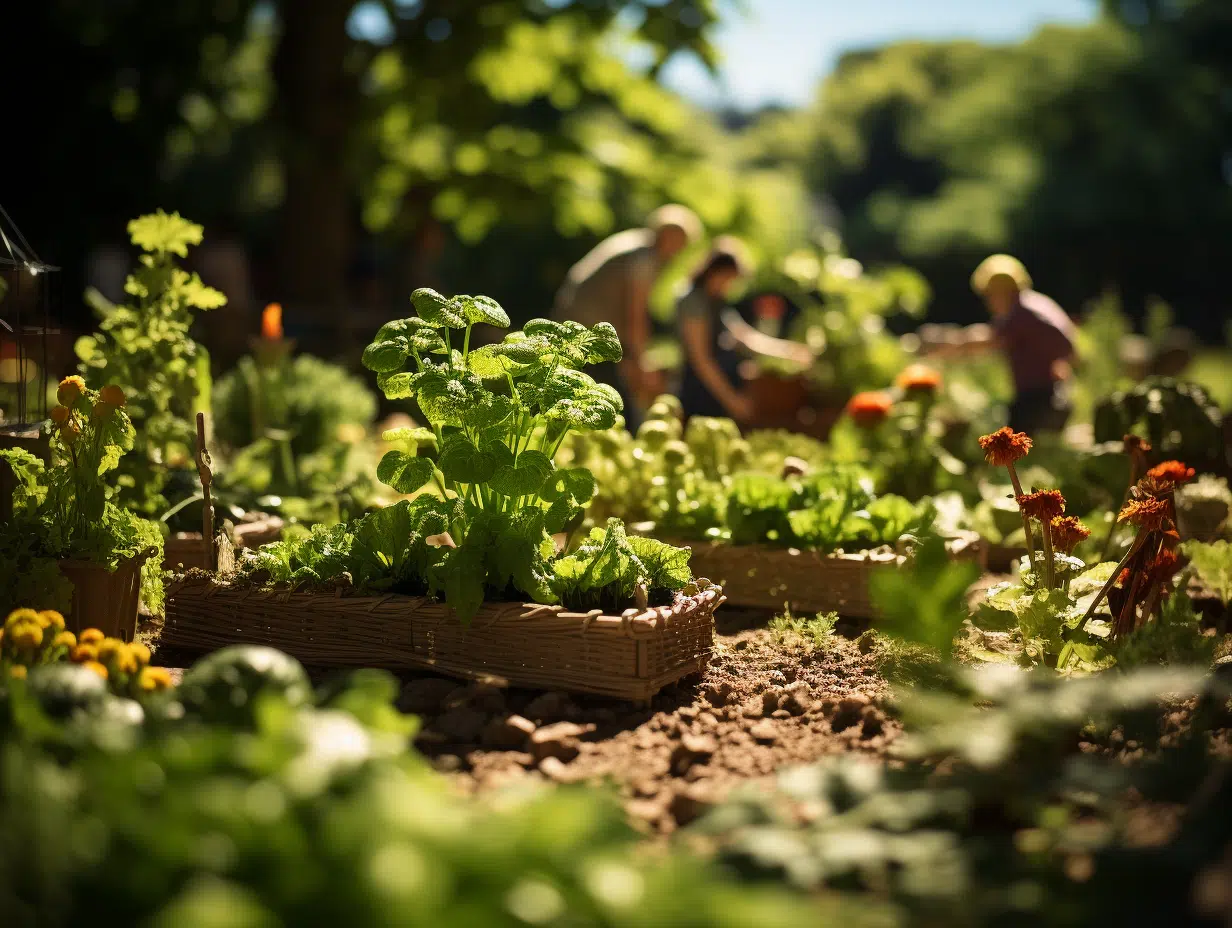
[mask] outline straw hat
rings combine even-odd
[[[1013,280],[1020,291],[1031,289],[1032,280],[1024,265],[1017,259],[1007,254],[995,254],[982,261],[971,276],[971,288],[978,294],[983,295],[993,277],[1006,276]]]

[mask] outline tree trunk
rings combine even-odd
[[[297,312],[321,322],[338,317],[346,302],[346,274],[351,251],[353,218],[348,168],[352,137],[358,112],[359,88],[357,76],[348,70],[346,58],[351,42],[344,27],[354,0],[285,0],[280,5],[282,32],[272,71],[277,88],[283,161],[285,166],[285,197],[281,212],[277,252],[279,299],[286,304],[293,319]]]

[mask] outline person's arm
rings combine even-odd
[[[806,346],[800,343],[768,335],[751,326],[735,311],[728,309],[723,311],[721,318],[725,327],[737,342],[748,351],[754,354],[795,363],[805,366],[811,365],[814,360],[813,352]]]
[[[711,320],[700,316],[691,316],[681,320],[681,337],[687,361],[703,384],[733,418],[739,420],[746,420],[752,416],[752,403],[729,380],[720,368],[711,350]]]
[[[988,353],[999,348],[1000,338],[995,328],[985,324],[974,324],[961,330],[961,340],[934,346],[927,350],[926,355],[938,359],[948,359],[969,357]]]

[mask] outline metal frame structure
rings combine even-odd
[[[29,244],[6,211],[0,207],[0,274],[15,271],[36,277],[43,276],[36,299],[38,305],[33,313],[24,310],[20,300],[14,301],[15,310],[11,315],[6,312],[5,301],[0,293],[0,346],[11,340],[15,346],[17,403],[15,410],[5,410],[0,424],[22,430],[45,418],[48,381],[48,336],[56,334],[51,328],[51,276],[61,268],[43,262]],[[27,361],[34,361],[39,366],[38,391],[31,404],[27,395],[28,382],[25,375]],[[28,344],[30,339],[37,339],[37,357],[33,356]]]

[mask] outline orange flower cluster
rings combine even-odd
[[[979,443],[988,463],[995,466],[1008,466],[1021,459],[1029,453],[1033,443],[1030,437],[1023,433],[1015,432],[1007,426],[979,438]]]
[[[1130,523],[1143,532],[1161,531],[1172,524],[1171,507],[1167,500],[1147,495],[1140,498],[1130,500],[1118,515],[1118,521]]]
[[[1168,481],[1176,485],[1186,483],[1194,477],[1196,471],[1192,468],[1179,461],[1169,460],[1147,470],[1146,477],[1161,481]]]
[[[1065,510],[1065,499],[1059,490],[1052,489],[1035,491],[1031,493],[1017,496],[1017,502],[1024,514],[1045,524],[1050,524],[1053,520],[1061,517]]]
[[[1050,524],[1050,532],[1053,545],[1058,550],[1069,555],[1079,543],[1090,536],[1090,530],[1078,519],[1072,516],[1059,516],[1053,518]]]
[[[1133,456],[1140,455],[1144,456],[1152,450],[1151,445],[1144,439],[1136,435],[1130,434],[1123,435],[1123,447],[1125,455]]]
[[[922,364],[911,364],[896,377],[895,385],[906,393],[922,393],[933,394],[940,388],[942,381],[941,375],[934,369]]]
[[[893,400],[891,396],[883,391],[868,391],[855,394],[849,401],[846,407],[846,412],[856,424],[862,427],[873,427],[884,421],[888,416],[893,405]]]

